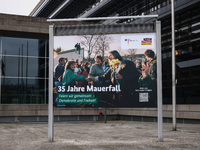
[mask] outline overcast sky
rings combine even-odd
[[[10,14],[23,15],[28,16],[38,3],[41,0],[0,0],[0,13]]]

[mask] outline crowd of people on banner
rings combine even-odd
[[[149,105],[156,106],[156,80],[157,76],[156,67],[156,58],[155,54],[153,50],[147,49],[144,54],[145,56],[145,61],[141,62],[137,60],[134,62],[127,60],[123,59],[121,55],[115,50],[108,52],[108,60],[104,61],[101,55],[96,55],[94,59],[95,61],[94,63],[90,62],[84,62],[76,60],[68,60],[65,58],[60,58],[58,64],[55,68],[54,81],[54,93],[57,93],[60,89],[59,88],[64,86],[66,92],[68,89],[68,87],[84,87],[92,85],[96,87],[105,87],[111,85],[120,85],[120,91],[108,92],[93,92],[94,97],[98,98],[98,103],[91,105],[87,104],[73,105],[68,105],[74,107],[130,107],[139,106],[139,97],[147,95],[138,95],[144,91],[148,91],[148,101],[152,103]]]

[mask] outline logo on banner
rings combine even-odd
[[[124,49],[154,49],[155,47],[155,34],[149,33],[147,34],[139,34],[127,35],[121,36],[121,48]]]
[[[141,45],[152,45],[152,38],[145,38],[141,41]]]
[[[124,39],[124,40],[127,44],[127,46],[134,46],[134,42],[137,42],[137,40],[128,39]]]

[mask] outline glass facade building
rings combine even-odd
[[[176,62],[176,104],[200,104],[200,45],[200,14],[199,12],[200,2],[199,2],[175,13],[175,40]],[[172,104],[172,63],[171,28],[171,18],[169,15],[164,18],[160,18],[162,25],[162,52],[163,86],[163,104]]]
[[[1,94],[0,100],[0,104],[47,104],[48,100],[48,48],[49,42],[48,44],[48,39],[40,39],[12,37],[0,37],[0,52],[1,68],[0,79],[1,84],[0,96]]]
[[[11,37],[8,37],[1,35],[0,40],[0,63],[2,64],[0,76],[1,80],[0,101],[1,104],[46,104],[48,100],[48,39]],[[163,104],[172,104],[172,76],[171,61],[172,57],[171,50],[171,0],[155,0],[149,1],[143,0],[139,1],[135,0],[122,1],[118,0],[112,1],[94,1],[86,0],[83,6],[80,1],[76,0],[77,1],[70,1],[70,5],[65,6],[52,17],[52,19],[70,18],[74,18],[82,16],[89,17],[125,16],[141,15],[158,14],[161,22],[162,45],[162,62],[163,94]],[[200,1],[196,0],[191,1],[187,0],[175,0],[175,30],[176,56],[177,104],[200,104],[200,37],[200,15],[199,13]],[[50,1],[46,6],[33,16],[47,18],[61,5],[63,1]],[[108,23],[123,23],[140,22],[143,20],[127,19],[121,20],[112,20]],[[97,21],[91,23],[106,23],[106,21]]]

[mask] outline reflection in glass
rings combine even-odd
[[[45,80],[41,79],[33,79],[15,78],[2,78],[1,81],[2,87],[1,100],[1,104],[42,104],[46,103],[45,97],[46,98],[45,93],[46,95],[45,86]]]
[[[3,60],[1,58],[0,62],[1,70],[1,75],[4,76],[5,76],[5,64]]]
[[[49,59],[46,59],[46,78],[49,78]]]
[[[33,39],[15,38],[6,37],[2,37],[2,54],[5,55],[13,55],[28,56],[32,56],[45,57],[45,49],[46,43],[45,45],[45,40]]]
[[[46,69],[48,69],[47,65],[48,51],[48,39],[37,39],[21,38],[5,37],[1,37],[1,51],[0,55],[1,61],[0,59],[1,69],[1,83],[0,104],[46,104],[47,102],[48,90],[47,85],[48,79],[46,79],[47,73]]]
[[[4,76],[21,77],[45,77],[45,58],[39,58],[21,57],[3,56],[4,68]]]

